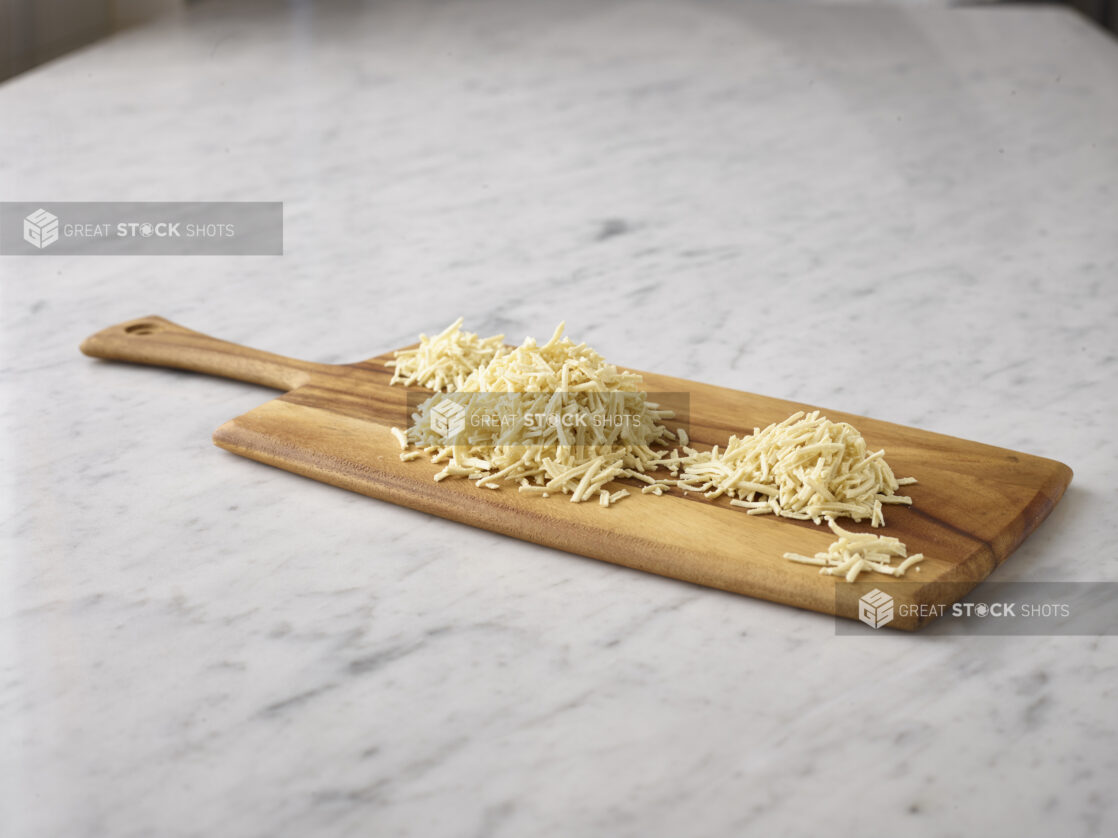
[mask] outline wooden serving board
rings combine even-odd
[[[902,579],[864,572],[853,584],[781,558],[788,551],[810,555],[826,549],[834,537],[826,527],[770,516],[750,516],[721,499],[712,502],[694,494],[638,495],[605,509],[594,502],[575,504],[562,494],[546,498],[518,493],[512,485],[498,490],[478,489],[471,480],[449,479],[436,484],[431,477],[441,468],[422,459],[402,463],[390,426],[405,427],[408,412],[406,388],[389,386],[391,353],[353,364],[326,365],[292,359],[220,341],[154,316],[115,325],[88,338],[80,348],[90,356],[197,371],[284,390],[285,394],[222,425],[214,434],[216,444],[237,454],[378,499],[555,548],[707,586],[844,617],[858,618],[858,598],[876,587],[913,606],[951,604],[989,575],[1048,515],[1070,482],[1072,470],[1057,461],[849,414],[825,411],[832,420],[850,422],[862,432],[873,451],[883,446],[896,475],[917,477],[919,484],[904,488],[914,500],[912,508],[886,506],[886,526],[873,532],[896,536],[928,558]],[[811,406],[644,372],[647,391],[690,394],[689,434],[697,448],[723,444],[730,435],[766,425]],[[892,627],[914,630],[929,621],[928,609],[896,608]],[[868,525],[842,521],[850,530],[869,531]]]

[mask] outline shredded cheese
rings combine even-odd
[[[481,339],[477,334],[461,331],[463,319],[461,317],[432,339],[421,333],[419,348],[395,352],[395,359],[385,365],[395,369],[390,384],[416,385],[440,392],[458,390],[462,382],[480,366],[488,362],[504,351],[502,334]]]
[[[649,484],[646,489],[660,495],[671,483],[647,475],[658,468],[663,447],[677,438],[661,421],[673,414],[646,399],[641,375],[617,369],[591,348],[563,337],[563,323],[542,347],[529,337],[518,348],[496,352],[464,374],[465,357],[458,336],[459,322],[428,344],[423,366],[401,373],[404,362],[414,357],[398,353],[397,382],[418,382],[429,370],[437,370],[436,383],[451,383],[455,392],[452,400],[462,411],[465,430],[449,445],[433,412],[445,397],[435,396],[421,404],[405,434],[406,441],[431,455],[431,462],[447,464],[435,476],[436,481],[458,476],[475,480],[478,487],[495,488],[499,482],[519,484],[519,491],[534,494],[564,493],[575,503],[595,499],[605,507],[629,495],[622,490],[610,493],[608,486],[617,480],[632,476]],[[455,351],[452,369],[443,365],[440,351]],[[562,421],[530,422],[528,417],[544,417]],[[472,417],[485,417],[485,423],[472,422]]]
[[[715,499],[723,496],[750,515],[772,514],[820,523],[844,516],[883,527],[885,504],[911,504],[911,498],[897,493],[898,488],[915,482],[914,478],[896,478],[880,450],[871,453],[862,435],[848,423],[835,423],[817,413],[799,413],[745,436],[731,436],[725,447],[705,452],[696,451],[682,426],[674,433],[662,423],[673,414],[646,400],[641,376],[609,364],[592,348],[563,337],[563,323],[543,346],[530,337],[514,350],[501,345],[502,335],[483,339],[461,330],[461,317],[433,339],[422,335],[419,348],[396,353],[392,383],[413,384],[449,394],[465,417],[485,416],[488,422],[470,424],[449,443],[434,412],[441,397],[428,398],[413,415],[409,429],[390,429],[403,450],[402,461],[427,455],[432,463],[444,465],[433,479],[466,478],[487,490],[514,483],[520,492],[546,497],[559,492],[575,503],[596,499],[605,508],[630,495],[628,490],[609,491],[613,481],[628,479],[642,482],[641,493],[659,495],[673,488]],[[533,425],[529,416],[565,419]]]
[[[820,566],[820,574],[843,576],[847,582],[854,582],[862,572],[871,571],[901,578],[908,569],[922,560],[924,556],[919,553],[906,557],[907,547],[898,539],[893,537],[854,533],[842,528],[828,518],[828,526],[838,538],[831,544],[826,552],[817,553],[812,557],[790,552],[782,554],[784,558],[804,564]],[[898,557],[904,559],[899,565],[892,565],[892,560]]]
[[[686,449],[690,456],[679,461],[684,473],[675,483],[684,492],[702,492],[707,498],[729,497],[731,505],[748,509],[748,514],[771,514],[821,523],[824,518],[849,517],[857,521],[869,518],[873,527],[884,525],[883,503],[911,504],[911,498],[896,494],[897,487],[915,482],[912,478],[898,480],[884,459],[884,450],[869,453],[863,436],[849,424],[832,422],[815,411],[805,416],[803,411],[744,437],[732,436],[722,453],[717,446],[711,452],[701,453]]]

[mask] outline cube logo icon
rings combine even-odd
[[[23,237],[25,241],[40,249],[44,248],[58,240],[59,236],[58,230],[59,222],[57,216],[41,208],[25,217],[23,227]]]
[[[882,627],[892,621],[894,616],[894,601],[893,597],[876,588],[859,599],[859,620],[875,629]]]
[[[444,399],[431,409],[430,420],[432,430],[448,440],[459,435],[465,428],[465,407],[450,399]]]

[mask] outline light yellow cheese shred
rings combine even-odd
[[[837,525],[833,520],[827,519],[828,526],[838,538],[829,545],[828,551],[817,553],[811,557],[789,552],[782,554],[784,558],[804,564],[820,566],[820,574],[843,576],[847,582],[854,582],[862,572],[870,571],[901,578],[908,569],[922,560],[924,556],[919,553],[907,556],[907,547],[897,538],[850,532]],[[893,558],[904,559],[899,565],[892,565]]]

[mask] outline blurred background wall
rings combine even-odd
[[[186,0],[0,0],[0,79],[8,78],[129,26],[175,11],[186,4]]]
[[[0,81],[132,25],[174,12],[197,0],[0,0]],[[1112,32],[1118,30],[1118,0],[1067,0],[1064,4],[1072,6]],[[949,6],[990,4],[1000,0],[860,0],[880,4]],[[771,0],[775,2],[859,2],[859,0]],[[288,0],[297,3],[312,0]]]

